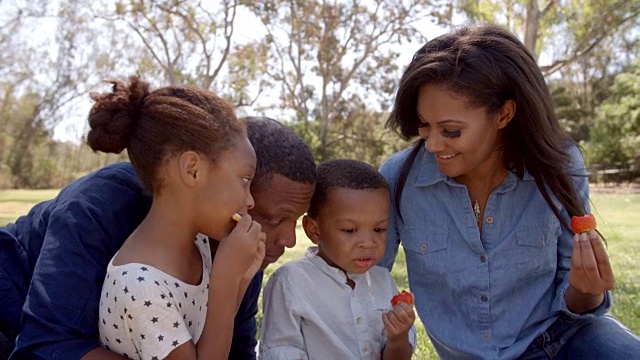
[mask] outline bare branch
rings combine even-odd
[[[571,56],[565,59],[554,61],[551,65],[539,67],[545,77],[549,76],[556,72],[568,64],[589,53],[599,44],[605,39],[611,35],[611,31],[600,31],[595,38],[583,47],[579,46],[573,51]],[[616,29],[618,28],[628,21],[637,17],[639,13],[633,13],[614,24],[608,30]]]
[[[206,84],[206,88],[209,88],[214,79],[217,77],[222,67],[226,61],[230,51],[231,45],[231,40],[233,35],[234,29],[234,25],[237,9],[237,2],[234,1],[231,7],[231,17],[229,20],[229,8],[225,1],[225,11],[224,32],[224,36],[226,43],[225,49],[223,51],[222,57],[214,71],[208,78],[208,80]]]
[[[540,12],[541,17],[544,17],[551,9],[555,4],[555,0],[549,0],[549,1],[545,6]]]

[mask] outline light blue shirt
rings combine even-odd
[[[607,293],[603,304],[588,315],[573,314],[568,310],[564,296],[567,288],[573,239],[573,234],[562,227],[539,191],[532,176],[525,172],[522,180],[510,171],[502,184],[493,191],[488,200],[484,214],[482,235],[479,231],[466,187],[441,173],[432,154],[427,152],[423,147],[416,158],[407,179],[401,199],[402,222],[393,204],[389,221],[386,253],[380,265],[391,269],[401,242],[405,251],[410,288],[415,295],[416,309],[439,355],[445,359],[512,359],[522,354],[531,342],[563,313],[573,316],[594,316],[604,314],[611,306],[611,294]],[[589,212],[588,185],[584,163],[578,149],[571,148],[572,164],[567,171],[573,175],[574,186]],[[393,193],[400,167],[411,151],[405,150],[390,157],[380,170],[390,184]],[[569,221],[568,211],[561,207],[562,215]],[[560,208],[560,201],[552,197],[554,204]]]
[[[280,267],[272,274],[263,291],[263,316],[259,359],[266,360],[347,359],[379,360],[387,341],[385,329],[380,309],[391,310],[390,300],[397,292],[396,286],[387,269],[375,266],[363,274],[345,273],[341,270],[327,264],[317,253],[317,247],[310,247],[303,258],[288,262]],[[409,342],[415,350],[416,338],[415,328],[413,325],[408,333]],[[354,289],[347,285],[347,279],[354,280]]]

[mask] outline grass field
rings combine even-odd
[[[593,194],[592,199],[592,209],[598,220],[598,228],[608,241],[608,252],[615,271],[617,284],[614,293],[614,304],[612,313],[636,333],[640,332],[640,194]],[[27,213],[33,204],[53,197],[57,194],[58,190],[12,190],[8,191],[0,191],[0,226],[12,221],[19,216]],[[311,244],[302,231],[298,229],[298,243],[296,247],[288,250],[278,262],[267,269],[265,273],[265,282],[269,275],[281,264],[287,261],[301,257]],[[416,325],[418,332],[418,347],[413,359],[437,359],[436,355],[418,318]],[[401,248],[392,274],[400,290],[408,287],[404,254]],[[261,312],[257,320],[261,321]]]
[[[50,199],[56,196],[59,190],[0,190],[0,226],[13,221],[19,216],[27,214],[28,212],[35,203]]]

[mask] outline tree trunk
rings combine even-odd
[[[536,49],[536,44],[538,39],[539,33],[539,29],[541,14],[538,4],[538,0],[528,0],[527,6],[525,31],[524,42],[525,47],[529,50],[536,60],[537,62],[538,56]]]

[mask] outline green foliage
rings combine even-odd
[[[589,161],[593,163],[603,163],[626,162],[634,159],[640,155],[640,62],[636,62],[628,71],[617,75],[611,88],[611,96],[598,107],[596,112],[597,116],[595,124],[591,131],[591,141],[585,146],[588,150]]]
[[[532,0],[415,0],[327,1],[269,0],[227,0],[217,3],[170,0],[148,1],[132,0],[56,1],[35,0],[14,2],[0,10],[4,23],[0,25],[0,187],[50,187],[116,159],[126,159],[125,155],[97,155],[80,146],[52,142],[52,129],[66,116],[75,115],[79,102],[105,78],[122,79],[137,72],[157,87],[173,83],[195,84],[220,94],[236,106],[254,108],[246,112],[273,117],[290,125],[309,143],[318,161],[338,157],[357,158],[378,166],[382,158],[407,145],[383,128],[403,66],[397,59],[402,47],[417,46],[426,40],[420,32],[425,21],[448,25],[463,22],[490,22],[506,25],[549,64],[541,67],[548,77],[562,126],[602,161],[631,159],[637,151],[634,126],[622,119],[634,109],[613,96],[613,77],[624,71],[639,54],[639,1],[615,0],[544,1]],[[53,20],[54,26],[48,36],[32,37],[36,24]],[[256,29],[252,39],[238,36],[240,26]],[[249,24],[239,22],[250,18]]]
[[[546,53],[552,56],[550,65],[543,66],[543,71],[550,75],[565,66],[596,52],[602,43],[620,36],[629,35],[629,26],[637,26],[640,13],[640,1],[616,0],[543,1],[535,0],[458,0],[454,2],[456,10],[472,22],[484,22],[500,24],[510,29],[522,39],[526,47],[538,58],[541,53]]]
[[[391,98],[400,75],[398,64],[394,61],[399,55],[396,45],[414,41],[420,43],[424,40],[414,26],[414,22],[431,16],[430,9],[434,9],[433,2],[414,0],[400,3],[388,0],[337,2],[283,0],[243,2],[264,25],[265,36],[262,43],[269,46],[260,50],[266,52],[265,73],[270,80],[271,87],[279,90],[280,104],[275,106],[293,115],[289,120],[300,135],[309,140],[318,161],[339,157],[359,157],[363,160],[378,164],[380,155],[384,150],[382,132],[376,130],[382,110],[390,106]],[[365,123],[369,125],[368,131],[364,131]]]
[[[341,158],[357,159],[368,163],[377,168],[390,155],[410,145],[401,139],[398,135],[384,128],[388,113],[369,113],[363,105],[359,108],[351,108],[341,114],[343,121],[331,124],[328,129],[328,137],[329,141],[323,149],[319,135],[321,124],[320,120],[291,122],[285,123],[296,131],[310,147],[317,163],[330,159]]]
[[[555,112],[559,122],[563,129],[571,135],[576,142],[584,141],[589,139],[589,128],[588,124],[591,119],[591,114],[580,106],[578,98],[574,96],[570,89],[574,84],[566,82],[555,82],[550,84],[551,94],[554,102]]]

